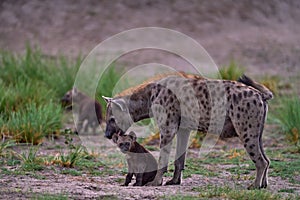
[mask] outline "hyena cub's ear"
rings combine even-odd
[[[136,135],[132,130],[129,134],[129,136],[133,139],[131,140],[136,141],[137,137]]]
[[[118,138],[118,134],[113,134],[112,139],[112,141],[116,144],[117,144]]]

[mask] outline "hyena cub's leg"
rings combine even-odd
[[[181,171],[184,170],[185,161],[186,153],[190,131],[188,130],[183,129],[179,129],[179,130],[177,133],[176,148],[175,163],[175,169],[174,174],[172,179],[165,184],[167,185],[176,185],[181,183]]]

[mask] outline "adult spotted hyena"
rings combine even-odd
[[[181,183],[181,172],[184,168],[185,156],[190,130],[197,130],[211,133],[214,131],[219,133],[221,137],[239,137],[250,157],[255,164],[256,168],[256,178],[253,184],[248,188],[264,188],[268,186],[267,178],[268,168],[270,163],[264,152],[261,139],[267,111],[267,101],[273,97],[272,93],[266,88],[243,75],[238,81],[216,80],[204,79],[200,77],[168,76],[159,80],[143,84],[138,87],[133,89],[125,94],[121,94],[113,98],[105,98],[107,102],[107,107],[106,116],[107,124],[105,135],[110,140],[115,133],[123,134],[133,123],[143,119],[153,117],[155,120],[160,130],[160,153],[158,163],[158,171],[155,178],[149,185],[161,185],[162,181],[163,173],[167,171],[167,167],[171,146],[172,140],[177,134],[177,142],[174,174],[172,179],[165,184],[169,185]]]
[[[100,125],[103,119],[102,116],[102,109],[100,103],[74,88],[70,90],[61,98],[63,105],[68,105],[72,107],[72,109],[76,109],[74,111],[77,115],[78,119],[76,131],[79,133],[88,133],[88,128],[91,127],[94,134],[96,132],[96,128]]]
[[[126,156],[128,167],[128,171],[124,185],[124,186],[128,186],[132,179],[133,175],[136,177],[136,181],[133,186],[143,186],[147,183],[154,180],[157,172],[157,162],[151,153],[148,151],[141,145],[136,141],[136,134],[131,131],[128,135],[124,135],[114,134],[112,139],[118,146],[122,153],[126,154]]]

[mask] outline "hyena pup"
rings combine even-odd
[[[74,88],[70,90],[62,97],[61,101],[63,105],[67,105],[69,107],[71,106],[74,111],[77,115],[78,119],[77,120],[77,127],[76,129],[77,133],[88,133],[88,128],[92,128],[93,133],[95,133],[97,128],[101,123],[103,119],[102,116],[102,109],[100,103],[81,92],[78,89]]]
[[[128,186],[132,179],[134,174],[136,181],[133,186],[143,186],[147,183],[153,181],[156,175],[157,171],[157,162],[151,153],[148,151],[141,145],[136,141],[136,134],[132,131],[127,135],[114,134],[113,138],[113,142],[117,144],[122,153],[126,154],[126,156],[128,167],[128,173],[125,181],[124,186]]]

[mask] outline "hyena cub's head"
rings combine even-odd
[[[113,142],[117,144],[117,145],[120,149],[122,153],[125,153],[133,151],[134,147],[134,143],[136,142],[136,134],[132,131],[127,135],[114,134],[112,140],[113,138]]]
[[[76,96],[78,94],[78,90],[75,88],[70,89],[72,90],[67,91],[67,92],[61,99],[62,106],[67,109],[70,110],[72,109],[72,103],[74,96]]]

